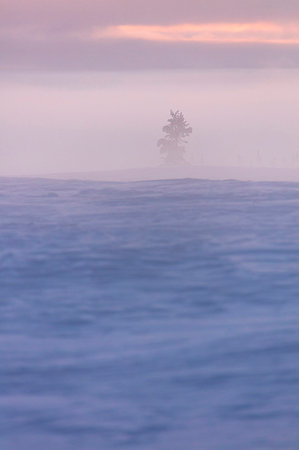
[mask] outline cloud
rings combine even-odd
[[[258,22],[256,23],[232,23],[178,24],[169,26],[145,25],[122,25],[104,28],[93,31],[87,38],[95,40],[100,40],[104,38],[131,39],[137,39],[162,42],[194,42],[217,43],[251,43],[299,45],[299,25],[280,24],[274,23]]]
[[[299,67],[298,47],[299,43],[299,0],[183,0],[158,0],[53,0],[49,3],[38,0],[1,0],[0,30],[0,40],[1,52],[0,65],[1,69],[72,70],[131,69],[166,68],[231,67],[258,67],[262,66]]]
[[[51,29],[70,29],[89,28],[93,26],[110,26],[124,24],[139,24],[164,25],[177,23],[234,22],[292,21],[299,18],[299,4],[297,0],[176,0],[53,0],[47,2],[39,0],[1,0],[1,11],[0,20],[2,25],[33,25]]]
[[[232,44],[185,42],[154,42],[143,40],[117,40],[109,39],[101,41],[76,41],[57,38],[55,42],[48,40],[44,40],[22,43],[18,41],[10,42],[6,53],[2,53],[2,69],[18,71],[23,70],[56,71],[75,70],[75,71],[90,70],[140,70],[163,69],[193,69],[216,68],[236,68],[299,67],[299,54],[297,46],[258,44]]]

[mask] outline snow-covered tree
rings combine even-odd
[[[170,113],[170,117],[168,120],[168,124],[163,127],[162,130],[165,134],[164,138],[159,139],[157,143],[158,147],[160,147],[160,152],[165,155],[164,162],[171,164],[178,164],[184,161],[185,146],[181,145],[188,142],[184,139],[192,133],[192,129],[186,121],[183,114],[178,110],[174,112],[171,109]]]

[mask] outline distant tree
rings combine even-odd
[[[170,113],[170,117],[168,120],[169,123],[162,128],[162,130],[165,134],[164,138],[159,139],[157,143],[158,147],[160,147],[160,153],[165,155],[164,161],[169,164],[181,164],[184,160],[185,147],[182,145],[188,142],[184,139],[192,133],[192,129],[186,121],[183,114],[178,110],[174,112],[171,109]]]

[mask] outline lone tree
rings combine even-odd
[[[157,144],[160,149],[161,154],[165,155],[164,162],[168,164],[181,164],[184,160],[185,147],[182,145],[188,142],[184,139],[192,133],[192,129],[186,121],[183,114],[178,110],[174,112],[171,109],[170,113],[170,117],[168,120],[168,124],[163,127],[162,130],[166,136],[158,140]]]

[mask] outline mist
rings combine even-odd
[[[160,166],[162,160],[156,145],[169,116],[169,109],[180,109],[194,130],[186,147],[186,158],[192,165],[209,166],[259,167],[291,168],[298,167],[299,139],[298,117],[299,87],[299,70],[241,70],[231,70],[118,72],[50,73],[21,73],[11,76],[1,75],[1,108],[0,175],[42,175],[66,172],[83,172]]]

